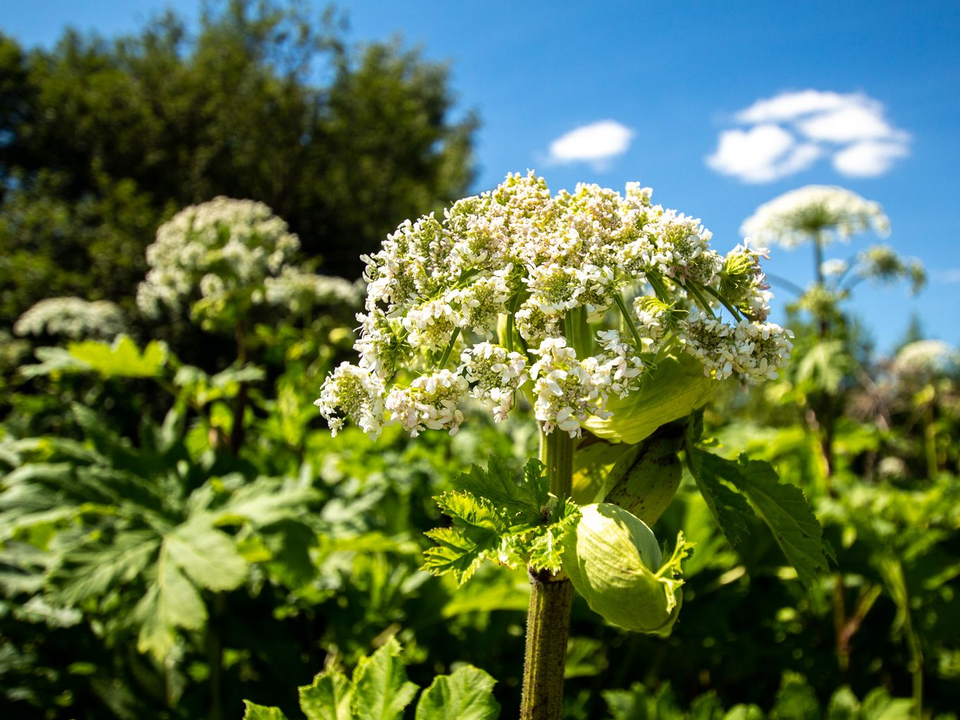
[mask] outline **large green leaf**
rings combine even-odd
[[[688,465],[700,492],[710,511],[727,540],[733,548],[738,548],[749,535],[750,520],[754,517],[754,513],[745,498],[722,480],[727,461],[714,455],[695,448],[688,448],[687,453]]]
[[[735,548],[749,537],[749,507],[744,500],[745,495],[756,514],[770,529],[788,561],[793,565],[802,583],[809,587],[816,581],[818,575],[829,570],[826,550],[822,538],[822,528],[801,490],[793,485],[780,482],[775,470],[769,463],[744,459],[734,462],[695,448],[687,447],[690,468],[707,503],[724,533]]]
[[[126,378],[145,377],[156,377],[161,374],[165,366],[168,355],[166,345],[158,341],[151,341],[141,352],[131,338],[125,335],[119,335],[112,344],[100,341],[89,340],[81,342],[69,343],[68,349],[71,356],[92,370],[105,377],[122,377]]]
[[[239,586],[246,578],[247,564],[236,548],[235,543],[229,535],[200,521],[192,521],[179,526],[165,537],[164,545],[170,559],[178,565],[197,586],[215,591],[231,590]]]
[[[447,720],[453,718],[460,720],[491,720],[499,716],[500,706],[493,696],[492,691],[496,681],[484,671],[471,666],[463,666],[450,675],[437,676],[420,698],[416,711],[415,720]]]
[[[393,720],[402,716],[405,707],[414,699],[419,687],[408,680],[403,662],[399,657],[401,649],[395,638],[391,638],[371,656],[362,658],[354,672],[354,687],[353,710],[356,720]]]
[[[351,706],[353,694],[353,689],[351,681],[341,673],[334,671],[318,674],[311,685],[299,687],[300,706],[308,720],[353,720]]]
[[[138,642],[138,651],[152,653],[158,660],[163,660],[175,643],[177,629],[196,630],[202,629],[207,619],[207,611],[199,593],[177,564],[169,556],[164,546],[161,550],[156,571],[156,579],[134,610],[134,617],[141,625]]]
[[[82,547],[70,553],[69,558],[70,566],[61,568],[57,573],[58,578],[62,578],[61,590],[57,594],[58,600],[68,605],[74,605],[90,597],[98,597],[119,585],[133,580],[153,559],[160,542],[159,536],[153,532],[140,530],[121,533],[108,545],[97,545],[87,548]]]

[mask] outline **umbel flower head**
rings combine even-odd
[[[608,399],[624,399],[638,392],[660,359],[686,352],[701,362],[706,378],[737,377],[746,382],[775,377],[790,351],[789,331],[767,321],[770,293],[759,263],[766,252],[745,242],[723,257],[709,247],[711,235],[698,220],[651,203],[651,190],[629,183],[624,194],[594,185],[578,185],[575,191],[551,194],[544,181],[532,173],[509,175],[495,190],[455,202],[441,217],[429,216],[403,223],[366,262],[367,296],[358,340],[359,364],[342,364],[324,382],[317,405],[335,433],[348,419],[375,436],[386,423],[398,423],[413,435],[430,428],[456,432],[463,420],[463,404],[471,397],[487,405],[498,422],[509,414],[521,392],[526,394],[545,433],[558,429],[577,437],[585,420],[609,417]]]
[[[762,243],[777,244],[785,248],[791,248],[816,238],[825,243],[837,239],[846,242],[853,235],[871,229],[883,236],[889,234],[889,220],[878,203],[867,200],[855,193],[840,187],[809,185],[786,193],[762,205],[741,225],[741,232]]]
[[[266,301],[266,279],[278,277],[300,247],[297,236],[289,232],[287,224],[261,202],[218,197],[208,202],[185,208],[158,229],[156,241],[147,248],[147,260],[151,269],[138,287],[137,304],[147,316],[158,316],[164,307],[179,315],[187,311],[207,329],[231,328],[254,306]]]
[[[39,301],[21,315],[14,326],[14,332],[18,335],[59,335],[72,339],[88,337],[111,338],[126,330],[126,322],[122,310],[114,303],[104,300],[90,302],[76,297],[54,297]]]

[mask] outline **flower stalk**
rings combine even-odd
[[[557,720],[561,717],[566,649],[574,590],[571,582],[562,572],[558,574],[530,569],[529,573],[531,584],[531,598],[528,612],[523,689],[520,720]],[[566,432],[555,432],[546,435],[541,429],[540,440],[540,457],[550,480],[550,492],[561,499],[569,496],[572,484],[574,441]]]

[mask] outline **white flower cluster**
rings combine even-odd
[[[772,323],[759,323],[742,320],[732,327],[711,316],[700,314],[691,321],[684,323],[680,331],[680,337],[690,353],[701,361],[708,375],[723,379],[735,374],[746,379],[776,379],[784,357],[788,356],[792,346],[790,339],[780,326]]]
[[[284,267],[279,277],[266,277],[264,284],[266,302],[272,305],[278,305],[288,308],[294,313],[306,312],[317,305],[333,305],[342,304],[355,307],[359,306],[363,297],[363,288],[360,282],[352,283],[342,278],[322,275],[302,271],[294,266]]]
[[[835,238],[846,241],[853,235],[871,228],[881,236],[889,233],[889,220],[878,203],[867,200],[855,193],[840,187],[811,185],[788,192],[760,206],[753,215],[742,224],[741,233],[765,243],[778,244],[785,248],[791,248],[808,241],[818,235],[824,243]]]
[[[49,334],[75,339],[90,337],[109,339],[124,331],[126,326],[123,313],[117,304],[104,300],[91,302],[75,297],[55,297],[39,301],[21,315],[14,326],[14,332],[20,336]]]
[[[919,340],[906,345],[898,352],[892,364],[892,369],[901,376],[920,378],[928,377],[955,369],[960,361],[960,353],[946,342],[938,340]]]
[[[651,190],[630,183],[623,194],[591,184],[552,195],[541,177],[511,174],[496,190],[458,201],[439,219],[432,215],[403,223],[366,262],[367,295],[356,349],[361,355],[357,366],[342,366],[324,384],[317,404],[335,431],[347,417],[375,433],[386,423],[398,423],[414,434],[431,427],[456,431],[462,421],[461,403],[470,396],[488,405],[497,421],[506,417],[521,392],[527,393],[545,432],[558,429],[579,436],[581,423],[591,415],[606,416],[605,404],[610,396],[624,397],[637,390],[656,352],[681,347],[702,360],[706,375],[756,380],[773,376],[790,351],[789,332],[766,321],[770,296],[759,262],[766,252],[742,244],[724,258],[709,247],[711,234],[698,220],[651,203]],[[722,322],[716,315],[725,308],[733,324]],[[365,384],[356,379],[366,374],[372,379]]]
[[[156,241],[147,248],[147,261],[151,268],[138,290],[137,303],[143,313],[153,316],[159,315],[163,305],[179,314],[188,308],[203,321],[216,322],[220,317],[225,322],[233,322],[226,310],[237,304],[239,311],[265,302],[264,280],[278,276],[299,248],[298,236],[288,232],[287,224],[262,203],[219,197],[205,203],[185,208],[158,229]]]

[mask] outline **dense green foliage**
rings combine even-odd
[[[0,39],[0,617],[0,706],[24,720],[241,718],[294,718],[411,717],[509,717],[519,702],[528,578],[522,566],[555,567],[574,504],[551,505],[535,453],[536,427],[528,405],[498,427],[478,411],[455,437],[427,431],[413,443],[394,425],[375,443],[351,426],[332,439],[312,404],[323,376],[347,354],[356,309],[349,293],[296,296],[257,311],[224,308],[227,328],[190,326],[191,311],[150,325],[131,302],[159,223],[185,205],[223,193],[265,201],[301,235],[304,277],[319,254],[326,272],[353,272],[352,260],[399,219],[459,195],[469,181],[470,121],[452,125],[443,71],[394,46],[374,45],[357,57],[334,30],[313,31],[294,14],[232,2],[222,14],[207,16],[196,39],[170,18],[134,37],[113,43],[68,35],[54,51],[25,51]],[[565,717],[656,720],[891,720],[919,716],[947,719],[960,703],[960,399],[957,360],[912,343],[895,358],[877,358],[838,295],[824,299],[816,286],[792,308],[795,356],[781,379],[747,395],[734,383],[721,387],[702,417],[682,417],[627,451],[587,433],[576,455],[620,468],[599,480],[581,465],[573,478],[575,504],[589,506],[633,473],[656,467],[673,498],[636,508],[662,539],[683,536],[697,547],[683,562],[682,612],[666,638],[625,632],[576,599],[567,653]],[[36,299],[65,293],[123,302],[133,335],[14,338],[11,324]],[[659,445],[684,454],[684,465],[661,463]]]

